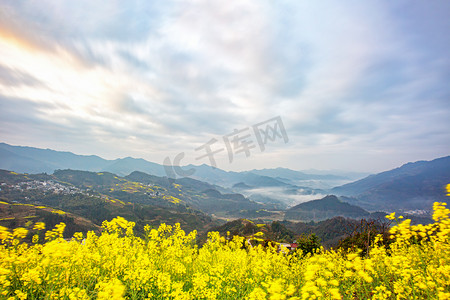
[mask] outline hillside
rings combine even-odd
[[[368,212],[361,208],[339,200],[335,195],[329,195],[321,199],[305,202],[288,209],[285,214],[285,219],[290,220],[313,221],[317,221],[329,219],[338,216],[353,218],[360,218],[368,216]]]
[[[24,227],[31,223],[41,222],[45,223],[47,228],[52,228],[58,223],[63,222],[66,224],[65,237],[71,237],[76,232],[86,232],[92,230],[96,232],[100,232],[100,226],[93,221],[75,214],[65,212],[61,210],[46,206],[19,203],[15,201],[8,202],[0,201],[0,226],[11,228]]]
[[[257,237],[260,239],[291,243],[295,240],[295,234],[291,230],[287,229],[285,225],[277,221],[272,222],[268,223],[253,221],[246,219],[238,219],[216,227],[211,228],[210,231],[215,231],[219,232],[223,236],[243,236],[248,238]]]
[[[242,186],[252,187],[253,191],[244,193],[246,197],[258,202],[264,203],[278,209],[283,209],[295,203],[292,197],[293,193],[300,196],[304,195],[323,194],[319,188],[328,188],[350,181],[341,179],[342,176],[329,175],[325,174],[315,175],[282,168],[259,170],[254,170],[257,174],[248,171],[238,172],[229,172],[203,164],[204,165],[192,165],[184,166],[185,169],[193,169],[194,173],[189,178],[222,187],[217,189],[222,193],[238,192],[243,193]],[[73,153],[28,147],[16,146],[0,143],[0,168],[21,173],[46,173],[51,174],[55,171],[69,169],[96,172],[106,172],[122,176],[126,176],[136,171],[162,177],[166,176],[176,178],[176,174],[172,172],[166,173],[165,167],[160,164],[137,158],[128,157],[114,160],[107,160],[97,156],[77,155]],[[234,184],[243,183],[240,187],[233,189]],[[247,210],[252,210],[252,208],[243,208]]]
[[[23,204],[46,205],[87,218],[96,224],[100,224],[104,220],[119,215],[142,224],[144,219],[147,223],[158,225],[162,222],[174,223],[180,221],[187,229],[200,229],[212,222],[211,216],[225,218],[248,217],[256,218],[269,216],[274,206],[254,202],[240,194],[223,192],[223,188],[190,178],[173,179],[155,176],[136,171],[125,177],[121,177],[109,172],[93,172],[73,170],[56,170],[53,175],[43,174],[21,174],[10,171],[0,170],[0,180],[1,186],[0,197],[9,203],[16,201]]]
[[[412,163],[408,163],[398,168],[392,170],[369,176],[361,180],[338,187],[332,189],[331,192],[338,195],[352,196],[353,203],[370,210],[383,208],[390,211],[415,210],[419,209],[430,210],[434,201],[445,201],[445,185],[450,182],[450,155],[430,161],[420,161]]]
[[[261,222],[258,220],[238,219],[216,227],[211,228],[210,231],[217,231],[223,236],[233,236],[237,235],[249,238],[257,235],[263,239],[269,239],[274,241],[291,243],[298,239],[314,233],[319,238],[322,245],[327,248],[336,247],[339,241],[358,229],[360,221],[341,217],[335,217],[330,219],[318,222],[297,222],[285,221]]]
[[[87,219],[98,227],[105,220],[110,220],[118,215],[136,223],[136,230],[141,233],[145,224],[158,226],[162,223],[174,224],[179,222],[187,231],[196,230],[201,231],[215,224],[211,217],[204,213],[189,206],[186,202],[171,195],[175,192],[156,185],[151,187],[127,180],[110,173],[99,173],[69,170],[59,171],[52,175],[38,174],[20,174],[0,169],[0,199],[8,207],[21,207],[25,208],[36,207],[41,214],[41,207],[56,213]],[[28,211],[16,212],[17,216],[11,215],[11,209],[3,210],[0,218],[14,218],[20,223],[22,219],[36,215],[35,211]]]
[[[166,189],[169,194],[180,199],[188,205],[194,208],[216,216],[227,218],[234,217],[242,217],[242,212],[247,212],[253,216],[258,211],[262,209],[272,210],[274,207],[271,205],[265,205],[252,201],[240,194],[234,193],[221,193],[225,190],[218,186],[190,178],[171,179],[171,178],[153,176],[140,172],[134,172],[124,178],[148,185],[157,185]]]
[[[338,242],[349,235],[358,227],[359,221],[342,217],[336,217],[329,219],[318,222],[299,222],[283,221],[281,222],[284,226],[295,234],[300,236],[303,235],[308,235],[313,233],[318,236],[323,246],[327,248],[334,247],[338,246]]]

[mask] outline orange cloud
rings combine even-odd
[[[11,31],[4,28],[0,28],[0,38],[4,43],[9,44],[15,47],[20,48],[26,51],[32,52],[33,51],[42,51],[42,46],[39,46],[31,41],[23,38]]]

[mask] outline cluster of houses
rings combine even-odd
[[[0,183],[1,188],[7,188],[20,191],[21,192],[28,190],[37,190],[43,192],[48,192],[58,194],[73,194],[82,193],[81,189],[71,186],[66,186],[56,182],[50,180],[48,181],[42,181],[35,180],[29,181],[20,182],[16,184],[12,184]]]
[[[298,246],[298,244],[296,243],[280,243],[279,245],[281,249],[283,247],[289,250],[296,250]]]
[[[265,246],[269,245],[268,244],[268,243],[272,243],[272,245],[276,245],[278,249],[278,251],[283,251],[287,250],[292,251],[297,249],[298,245],[295,240],[293,243],[279,243],[268,240],[264,240],[256,238],[247,238],[247,243],[248,247],[254,247],[261,243]]]

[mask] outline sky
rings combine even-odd
[[[283,167],[299,170],[314,168],[370,172],[378,172],[394,168],[410,161],[429,160],[450,154],[450,0],[380,1],[292,1],[238,0],[98,1],[2,0],[0,4],[0,142],[100,156],[109,159],[131,156],[159,163],[177,160],[180,165],[211,163],[224,170],[242,170]]]

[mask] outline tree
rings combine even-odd
[[[297,241],[297,245],[298,243],[297,249],[301,249],[304,256],[305,255],[309,253],[311,255],[317,252],[322,246],[320,242],[320,239],[313,233],[309,234],[311,235],[305,236],[301,236]]]

